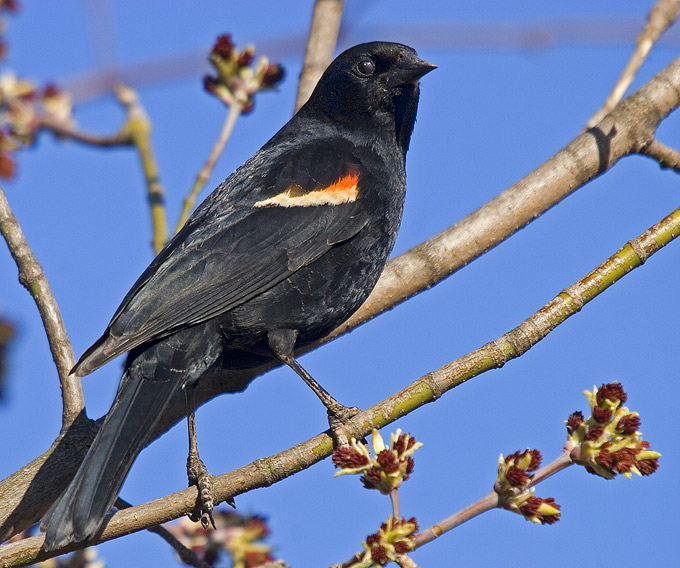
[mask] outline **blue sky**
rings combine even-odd
[[[582,310],[519,360],[479,377],[394,424],[423,442],[412,478],[402,489],[402,513],[428,527],[490,491],[499,454],[536,446],[547,460],[559,455],[565,436],[563,421],[573,410],[588,408],[582,390],[615,379],[629,392],[628,407],[641,413],[644,436],[663,454],[660,471],[647,479],[604,481],[574,467],[542,484],[536,493],[562,504],[563,519],[555,526],[539,527],[501,510],[487,513],[414,553],[419,566],[519,566],[549,562],[553,566],[597,566],[600,562],[673,566],[677,562],[675,510],[680,504],[675,478],[680,462],[675,412],[679,398],[677,328],[680,245],[673,243]],[[424,78],[418,119],[407,161],[408,201],[395,253],[403,252],[472,212],[550,157],[576,136],[607,95],[631,53],[651,2],[459,2],[347,1],[341,48],[375,39],[407,42],[440,68]],[[340,402],[366,407],[510,329],[617,250],[678,206],[678,174],[662,171],[649,159],[630,156],[512,237],[442,283],[340,339],[304,357],[303,363]],[[195,3],[127,2],[98,3],[68,0],[57,3],[27,3],[9,25],[10,55],[6,66],[37,80],[71,84],[105,64],[129,66],[156,60],[170,67],[192,53],[200,63],[191,74],[141,87],[140,96],[154,124],[154,141],[172,222],[218,132],[226,111],[202,91],[201,77],[209,68],[199,61],[219,33],[230,32],[240,46],[250,43],[286,68],[287,76],[278,92],[260,94],[253,114],[240,120],[209,185],[215,186],[262,145],[291,115],[311,9],[310,2]],[[44,135],[37,146],[19,156],[19,177],[3,188],[52,285],[78,356],[99,336],[126,291],[152,258],[148,214],[137,156],[130,149],[101,150],[59,143]],[[388,498],[364,491],[349,475],[335,480],[328,460],[281,483],[237,498],[238,511],[268,516],[277,553],[294,566],[323,566],[347,560],[390,513]],[[197,416],[201,455],[212,473],[220,473],[291,446],[326,429],[325,411],[291,370],[280,368],[256,380],[243,394],[223,396],[202,407]],[[46,449],[59,431],[61,411],[58,381],[32,299],[17,283],[10,255],[0,246],[0,314],[16,322],[19,334],[10,356],[8,395],[0,408],[0,444],[5,450],[0,477],[5,477]],[[185,487],[186,427],[183,422],[141,453],[121,493],[131,503],[142,503]],[[171,549],[155,535],[142,532],[99,547],[109,566],[176,564]],[[89,416],[106,413],[118,383],[121,363],[113,362],[84,381]],[[122,116],[112,96],[102,96],[76,107],[77,122],[88,131],[114,132]],[[679,34],[673,29],[647,59],[634,89],[677,57]],[[661,141],[680,148],[677,116],[670,116],[658,130]],[[526,31],[520,43],[505,38]]]

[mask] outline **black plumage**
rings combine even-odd
[[[404,161],[415,119],[419,92],[418,79],[435,67],[417,57],[415,50],[401,44],[374,42],[353,47],[340,55],[327,69],[306,105],[262,148],[227,179],[198,207],[179,233],[163,249],[129,291],[100,339],[83,355],[71,372],[83,377],[124,352],[129,352],[117,397],[75,478],[42,520],[48,550],[90,538],[99,530],[104,516],[111,507],[134,460],[173,394],[196,381],[209,370],[250,367],[275,358],[296,366],[292,351],[315,341],[339,325],[363,303],[374,286],[391,252],[401,219],[405,190]]]

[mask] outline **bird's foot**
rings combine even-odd
[[[207,530],[211,526],[216,529],[215,521],[213,517],[214,501],[212,489],[212,478],[197,452],[190,452],[187,462],[187,473],[190,486],[195,485],[198,490],[198,497],[195,509],[188,516],[194,522],[200,521],[203,528]]]
[[[336,403],[327,407],[328,420],[332,435],[337,445],[342,445],[350,443],[346,435],[341,430],[349,420],[361,411],[358,407],[346,407],[341,404],[334,401]]]

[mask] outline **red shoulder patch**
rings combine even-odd
[[[351,172],[326,187],[319,187],[311,191],[304,193],[298,184],[292,184],[283,192],[270,198],[255,202],[254,207],[276,206],[285,207],[300,207],[327,205],[338,205],[353,202],[358,198],[358,186],[359,174]]]

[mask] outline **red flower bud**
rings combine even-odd
[[[234,49],[235,45],[232,41],[231,34],[221,34],[217,39],[214,45],[211,50],[211,53],[219,56],[225,59],[230,57]]]

